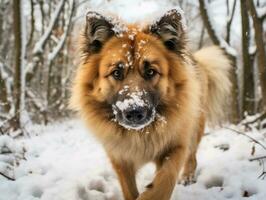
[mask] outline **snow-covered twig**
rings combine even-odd
[[[265,164],[263,160],[261,159],[259,159],[259,161],[262,166],[262,172],[258,177],[258,179],[262,178],[263,179],[266,177]]]
[[[70,5],[70,15],[67,22],[64,32],[63,37],[62,35],[57,45],[53,50],[51,53],[49,53],[48,57],[49,63],[52,62],[57,55],[63,47],[64,44],[68,34],[71,23],[71,21],[74,9],[74,2],[75,1],[71,0]]]
[[[266,156],[259,156],[261,157],[250,158],[249,161],[252,161],[250,162],[258,160],[266,159]]]
[[[224,128],[232,131],[236,133],[244,136],[248,138],[254,142],[255,143],[259,145],[265,150],[266,150],[266,146],[257,140],[246,134],[242,132],[228,127],[224,127]]]
[[[264,163],[264,159],[266,159],[266,156],[259,156],[261,157],[251,158],[250,157],[249,161],[259,161],[261,163],[262,167],[262,173],[257,177],[260,178],[264,179],[266,175],[266,173]],[[254,142],[255,143],[259,145],[265,150],[266,150],[266,146],[257,140],[250,136],[242,132],[228,127],[224,127],[224,128],[232,131],[236,133],[244,136],[248,138]]]
[[[4,135],[4,133],[2,129],[1,128],[0,126],[0,131],[1,135]]]
[[[58,19],[61,12],[65,3],[65,0],[61,0],[56,8],[55,12],[54,12],[49,25],[44,33],[41,37],[39,41],[37,42],[36,43],[34,47],[33,52],[35,54],[41,53],[43,50],[43,48],[51,34],[53,29],[56,24],[57,20]]]
[[[41,111],[45,110],[44,109],[44,105],[42,105],[42,103],[38,101],[37,100],[37,99],[34,93],[28,89],[27,91],[26,89],[26,95],[31,98],[32,101],[35,107]]]
[[[248,126],[262,120],[266,118],[266,112],[265,112],[261,114],[260,114],[256,117],[255,118],[255,119],[248,121],[243,122],[243,125]]]

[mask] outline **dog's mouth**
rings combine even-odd
[[[155,118],[156,112],[156,108],[150,100],[146,98],[143,98],[143,96],[141,92],[134,92],[129,95],[128,95],[122,100],[117,100],[112,106],[113,112],[115,117],[115,121],[120,125],[127,129],[130,129],[139,130],[144,128],[153,122]]]

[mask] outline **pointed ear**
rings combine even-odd
[[[111,20],[109,20],[104,17],[98,13],[94,12],[88,12],[86,16],[86,25],[84,35],[85,39],[85,43],[84,52],[91,53],[98,53],[101,49],[106,41],[112,37],[115,34],[113,30],[114,26],[111,22]]]
[[[166,47],[168,49],[177,53],[181,53],[184,49],[186,44],[185,27],[182,17],[181,13],[175,9],[169,11],[153,24],[150,27],[150,32],[153,34],[157,35],[162,41]]]

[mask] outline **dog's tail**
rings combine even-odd
[[[229,59],[219,47],[215,46],[204,48],[196,52],[194,56],[201,68],[203,68],[207,76],[208,81],[207,106],[207,115],[208,121],[210,125],[219,125],[224,120],[228,113],[226,111],[229,105],[230,94],[231,90],[231,83],[230,79],[231,63]]]

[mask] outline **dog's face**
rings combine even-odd
[[[123,126],[130,129],[140,129],[154,120],[158,105],[159,105],[161,96],[166,93],[167,85],[168,66],[167,61],[163,55],[164,54],[154,39],[136,30],[134,41],[130,39],[131,30],[125,34],[120,38],[113,37],[102,50],[102,56],[99,67],[99,83],[103,91],[104,98],[112,106],[112,110],[118,123]]]
[[[185,80],[185,76],[182,76],[182,70],[171,66],[175,61],[175,65],[182,65],[180,59],[185,44],[184,37],[184,31],[181,22],[181,15],[173,9],[164,15],[161,19],[144,29],[141,29],[134,26],[127,26],[125,30],[116,31],[115,25],[111,21],[96,13],[88,13],[86,26],[85,30],[83,52],[85,56],[84,62],[84,66],[87,70],[83,78],[86,79],[84,87],[89,97],[93,98],[93,102],[98,109],[101,108],[102,114],[115,119],[114,121],[120,125],[128,129],[141,129],[153,122],[158,114],[163,115],[164,107],[170,103],[169,97],[175,95],[176,89],[181,86]],[[170,78],[176,73],[174,80]]]

